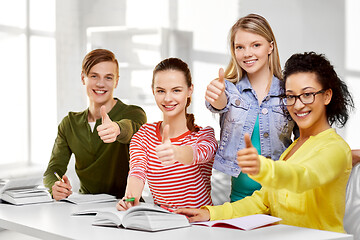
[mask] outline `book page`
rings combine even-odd
[[[131,212],[144,210],[147,211],[153,211],[158,212],[169,213],[169,211],[164,209],[164,208],[159,207],[158,205],[145,203],[141,202],[140,204],[131,208],[126,211],[129,215]]]
[[[268,225],[277,222],[281,221],[283,219],[263,214],[257,214],[255,215],[251,215],[243,217],[224,220],[208,221],[191,223],[194,225],[203,225],[211,227],[234,227],[240,229],[247,230],[251,230],[259,227]]]
[[[190,226],[190,225],[186,217],[183,215],[172,213],[160,207],[153,204],[140,203],[140,205],[131,208],[125,211],[118,211],[115,207],[107,208],[102,208],[96,215],[93,225],[100,226],[109,226],[111,225],[119,227],[122,226],[126,228],[139,230],[152,231],[156,231],[169,229]]]
[[[152,204],[140,203],[140,205],[135,206],[131,208],[126,211],[118,211],[115,206],[113,207],[100,207],[85,209],[75,212],[71,214],[75,216],[86,215],[95,215],[100,212],[111,212],[115,214],[118,212],[123,212],[118,214],[121,214],[119,215],[127,214],[131,214],[132,212],[136,212],[140,210],[145,210],[149,211],[151,210],[164,212],[168,213],[168,211],[164,209]]]
[[[119,211],[115,208],[117,207],[109,207],[105,208],[102,208],[96,215],[93,225],[101,226],[111,226],[111,225],[115,226],[120,227],[126,214],[126,211]]]
[[[191,226],[185,215],[182,215],[169,212],[161,212],[153,211],[139,210],[141,211],[136,211],[128,215],[123,219],[123,223],[124,227],[131,229],[150,231],[158,231],[186,227]]]
[[[61,201],[65,201],[77,204],[92,203],[107,202],[112,201],[116,201],[116,197],[108,194],[80,194],[75,192],[71,194],[71,195],[64,199],[60,200]]]
[[[9,189],[18,189],[33,188],[41,184],[41,178],[37,177],[33,177],[31,178],[22,178],[6,179],[2,179],[1,181],[0,194]]]

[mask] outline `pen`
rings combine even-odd
[[[177,214],[180,214],[178,213],[176,213],[175,210],[170,208],[170,207],[160,204],[161,205],[157,204],[158,206],[170,212]],[[179,215],[183,215],[189,220],[190,219],[187,215],[180,213],[181,214]]]
[[[174,212],[174,210],[166,206],[161,204],[160,206],[159,204],[160,207],[170,212]]]
[[[61,178],[60,177],[57,173],[58,172],[54,172],[55,175],[58,179],[60,181],[64,183],[65,183],[63,179]]]
[[[131,197],[133,198],[124,199],[125,202],[131,202],[135,201],[135,197]]]

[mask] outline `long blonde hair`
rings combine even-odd
[[[269,24],[265,18],[259,15],[255,14],[250,14],[246,16],[239,19],[232,27],[229,34],[229,39],[231,54],[231,58],[230,62],[225,71],[225,78],[234,83],[237,83],[246,74],[245,70],[241,68],[237,62],[235,54],[235,46],[234,44],[236,32],[240,29],[253,33],[257,34],[265,38],[269,43],[273,42],[273,50],[269,56],[269,65],[271,74],[276,76],[280,80],[282,79],[282,75],[279,56],[278,51],[276,40],[272,30]]]

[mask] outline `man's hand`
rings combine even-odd
[[[118,124],[117,123],[112,121],[108,115],[106,110],[106,106],[104,104],[100,109],[100,113],[102,117],[102,124],[97,127],[98,134],[101,139],[105,143],[111,143],[115,141],[116,141],[117,137],[120,133],[120,129]]]
[[[60,200],[65,198],[72,194],[71,188],[72,189],[70,182],[67,176],[65,175],[63,175],[62,180],[63,178],[64,182],[60,181],[56,181],[52,187],[52,194],[54,199],[56,200]]]

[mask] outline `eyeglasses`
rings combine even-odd
[[[317,94],[324,93],[325,91],[326,90],[321,90],[317,92],[315,92],[303,93],[299,95],[287,95],[282,98],[282,100],[283,104],[287,106],[291,106],[295,104],[296,100],[298,99],[304,104],[309,104],[313,103]]]

